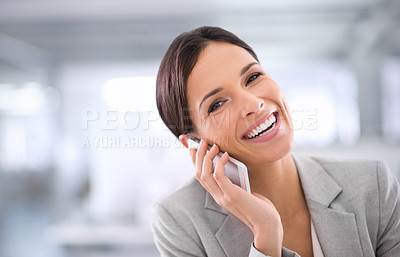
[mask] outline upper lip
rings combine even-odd
[[[252,130],[257,128],[260,124],[264,123],[270,116],[274,114],[275,111],[271,111],[273,112],[270,112],[266,114],[259,119],[255,122],[243,133],[242,138],[246,138],[246,137]]]

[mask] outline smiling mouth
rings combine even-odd
[[[244,134],[244,138],[249,139],[253,139],[258,137],[263,136],[269,133],[275,128],[277,121],[277,116],[276,118],[277,112],[272,113],[267,120],[262,123],[245,135]]]

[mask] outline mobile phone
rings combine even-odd
[[[228,162],[225,165],[225,174],[232,182],[233,183],[239,186],[249,193],[251,193],[249,180],[248,175],[247,167],[241,162],[229,156]],[[190,138],[188,141],[188,145],[190,149],[198,149],[200,146],[200,140],[196,138]],[[219,152],[216,156],[213,161],[215,168],[216,162],[221,156],[222,156],[223,152],[219,151]],[[208,146],[208,150],[210,150],[211,146],[209,144]]]

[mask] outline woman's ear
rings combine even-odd
[[[179,137],[179,141],[187,148],[188,148],[188,142],[187,142],[189,138],[187,135],[183,134],[182,133]]]

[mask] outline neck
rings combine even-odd
[[[298,213],[307,210],[307,206],[300,180],[294,161],[290,153],[283,158],[272,163],[264,164],[262,165],[248,166],[250,183],[252,192],[258,193],[268,198],[275,206],[280,214],[282,219],[284,219],[292,217]]]

